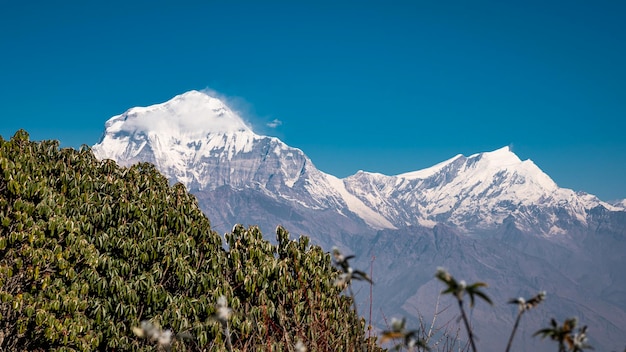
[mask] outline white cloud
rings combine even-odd
[[[253,105],[240,96],[228,96],[209,87],[205,87],[201,92],[218,99],[228,106],[231,110],[241,118],[247,126],[251,128],[255,132],[263,126],[263,122],[261,118],[257,117],[254,111]]]
[[[281,125],[282,125],[282,121],[278,120],[279,119],[274,119],[266,124],[267,126],[271,128],[275,128]]]

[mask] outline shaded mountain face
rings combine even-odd
[[[107,121],[103,138],[92,149],[97,158],[111,158],[125,166],[142,160],[153,163],[173,182],[182,182],[198,199],[201,207],[217,231],[226,231],[236,223],[259,226],[269,237],[279,223],[295,234],[306,234],[327,250],[336,245],[356,254],[363,268],[371,266],[379,279],[374,287],[376,312],[384,312],[386,316],[418,317],[417,306],[426,311],[434,305],[439,287],[433,276],[436,266],[447,266],[455,276],[471,281],[476,278],[495,286],[494,295],[498,309],[484,307],[486,312],[473,315],[485,350],[502,350],[504,333],[512,324],[514,309],[503,304],[508,298],[533,295],[539,290],[549,290],[551,310],[546,309],[534,326],[529,324],[527,334],[547,325],[549,312],[558,320],[574,314],[589,325],[598,347],[621,349],[626,342],[619,342],[626,333],[626,281],[617,268],[625,267],[626,201],[604,202],[592,195],[560,188],[530,160],[522,161],[507,147],[466,157],[459,155],[427,169],[392,176],[363,172],[341,179],[319,171],[302,151],[288,146],[276,138],[258,135],[238,116],[219,100],[197,91],[190,91],[162,104],[129,110]],[[536,340],[525,346],[533,350],[552,349],[550,342]],[[383,316],[375,317],[382,327]],[[618,341],[615,347],[606,341]]]

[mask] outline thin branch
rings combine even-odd
[[[440,301],[441,293],[439,293],[437,297],[433,318],[427,335],[426,338],[426,342],[429,342],[430,338],[431,338],[433,329],[438,315],[439,315],[438,309]]]
[[[507,344],[507,346],[505,351],[508,352],[509,352],[512,345],[513,340],[520,321],[521,319],[522,313],[523,315],[524,310],[519,310],[513,329]]]
[[[474,352],[478,352],[477,351],[474,341],[473,333],[471,328],[463,306],[463,301],[462,299],[458,299],[459,307],[461,311],[461,313],[468,335],[469,341]]]

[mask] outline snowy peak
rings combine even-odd
[[[481,153],[472,155],[467,159],[477,159],[481,161],[483,168],[489,167],[494,168],[501,168],[513,165],[516,165],[522,163],[518,156],[511,151],[510,147],[506,146],[506,147],[501,148],[494,151]]]
[[[209,133],[253,132],[242,119],[220,100],[198,91],[192,91],[176,96],[167,102],[146,107],[138,107],[132,108],[120,115],[115,116],[108,120],[105,126],[108,134],[123,133],[129,134],[142,133],[168,134],[178,136],[185,136],[190,139],[198,139]]]
[[[522,183],[530,188],[540,188],[542,193],[551,192],[558,188],[555,182],[530,160],[521,160],[508,146],[493,151],[474,154],[467,157],[460,154],[448,160],[431,167],[420,170],[397,175],[396,177],[410,181],[424,180],[432,186],[442,187],[446,183],[458,182],[460,187],[467,187],[470,183],[480,184],[483,188],[488,186],[490,180],[496,181],[496,179],[503,180],[504,176],[515,179],[511,186],[519,188]]]
[[[241,118],[219,99],[198,91],[192,91],[176,96],[167,102],[146,107],[136,107],[111,118],[106,122],[104,134],[100,142],[93,147],[94,154],[101,159],[112,159],[123,165],[127,165],[140,161],[155,163],[162,171],[174,169],[181,175],[186,174],[190,161],[213,153],[217,150],[228,157],[240,152],[250,151],[254,142],[261,138],[252,131]]]
[[[508,190],[511,193],[516,192],[515,196],[528,201],[536,201],[542,196],[556,191],[558,187],[555,182],[529,159],[523,161],[507,147],[504,147],[491,152],[485,152],[472,155],[464,159],[464,163],[459,166],[455,172],[461,174],[461,178],[457,177],[457,180],[477,185],[478,189],[483,189],[488,187],[505,188],[496,190],[499,192]]]
[[[191,91],[177,96],[166,102],[146,107],[136,107],[109,119],[105,126],[105,131],[100,142],[93,147],[94,154],[101,159],[112,159],[123,165],[129,165],[141,161],[153,163],[173,181],[181,182],[188,186],[205,187],[209,179],[198,174],[198,166],[208,159],[212,159],[217,163],[230,160],[237,154],[250,152],[258,141],[264,138],[255,134],[238,115],[219,99],[198,91]]]
[[[255,189],[273,198],[288,199],[310,208],[326,208],[338,205],[342,198],[328,185],[325,177],[299,149],[289,147],[276,138],[255,134],[236,113],[220,100],[198,91],[191,91],[175,97],[165,103],[144,107],[133,108],[108,120],[103,138],[92,149],[98,159],[112,159],[121,165],[129,165],[139,162],[152,162],[172,182],[181,182],[191,191],[210,191],[226,185],[234,189]]]
[[[588,210],[602,203],[605,208],[613,210],[609,205],[601,202],[597,198],[580,196],[571,190],[559,188],[554,181],[530,160],[522,160],[507,147],[468,156],[459,155],[429,168],[393,176],[361,172],[344,179],[346,189],[370,209],[374,209],[397,228],[418,224],[428,226],[443,223],[453,226],[464,232],[473,232],[496,227],[512,215],[516,226],[548,235],[563,232],[562,224],[573,222],[585,224]],[[366,218],[368,214],[356,210],[361,217]],[[538,222],[538,213],[546,218]]]
[[[518,156],[512,152],[508,146],[493,151],[474,154],[468,157],[459,154],[450,159],[427,168],[397,175],[396,177],[412,180],[419,179],[426,179],[443,171],[461,165],[466,162],[467,166],[473,168],[481,170],[498,169],[513,167],[522,163]]]

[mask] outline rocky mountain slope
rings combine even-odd
[[[129,110],[107,121],[103,138],[92,148],[98,159],[110,158],[125,166],[142,160],[153,163],[173,182],[181,182],[197,197],[203,210],[218,231],[225,231],[234,224],[259,225],[268,236],[279,223],[295,234],[307,234],[325,248],[337,245],[358,255],[360,266],[371,266],[376,274],[374,320],[383,325],[383,316],[406,315],[417,318],[416,306],[428,314],[439,287],[432,277],[436,266],[447,266],[456,276],[486,281],[492,285],[497,307],[477,307],[473,318],[487,350],[501,350],[515,310],[501,302],[520,295],[529,296],[543,289],[550,291],[550,308],[537,315],[524,333],[529,335],[554,317],[563,320],[563,314],[577,315],[590,326],[597,345],[620,349],[626,342],[617,345],[605,344],[626,335],[626,281],[616,268],[624,267],[626,216],[624,202],[606,203],[592,195],[561,188],[530,160],[522,161],[507,147],[466,157],[459,155],[427,169],[392,176],[363,172],[341,179],[321,172],[301,150],[287,146],[276,138],[258,135],[222,102],[201,92],[191,91],[162,104]],[[553,346],[537,339],[522,338],[527,349],[539,350]],[[360,300],[369,304],[368,298],[361,295]]]

